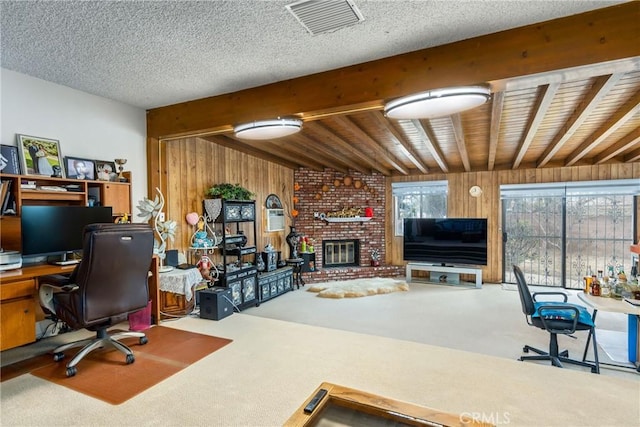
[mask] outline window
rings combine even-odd
[[[561,183],[512,185],[501,185],[501,194],[503,213],[503,228],[506,238],[503,243],[504,265],[503,277],[505,282],[515,282],[510,266],[515,263],[522,269],[529,283],[536,285],[562,287],[573,289],[582,289],[582,278],[590,267],[593,272],[600,270],[607,271],[610,265],[615,271],[622,269],[629,274],[631,264],[630,245],[634,243],[636,206],[634,196],[640,194],[640,180],[617,180]]]
[[[447,201],[448,181],[439,181],[402,182],[392,183],[392,191],[394,203],[395,236],[403,236],[403,219],[412,217],[417,218],[445,218],[447,214]]]

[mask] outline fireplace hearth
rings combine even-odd
[[[323,259],[322,263],[324,268],[355,266],[359,266],[360,260],[360,241],[357,239],[342,239],[338,240],[323,240],[322,246],[323,248]]]

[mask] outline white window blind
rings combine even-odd
[[[404,182],[396,182],[392,183],[392,194],[397,197],[409,194],[442,194],[446,195],[448,191],[448,181],[444,180],[437,181]]]
[[[589,195],[640,195],[640,179],[625,179],[619,180],[581,181],[574,182],[558,183],[526,184],[500,185],[500,193],[502,199],[508,199],[530,197],[555,197]]]

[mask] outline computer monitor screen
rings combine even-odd
[[[86,225],[94,223],[113,223],[111,207],[54,206],[22,206],[21,213],[21,231],[22,253],[23,257],[51,255],[63,255],[67,253],[82,250],[83,244],[83,230]]]

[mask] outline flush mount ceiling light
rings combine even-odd
[[[428,91],[394,100],[386,104],[384,110],[386,116],[393,119],[416,119],[433,118],[447,116],[477,107],[485,103],[490,97],[490,89],[482,86],[470,86],[466,87],[455,87]]]
[[[264,120],[251,122],[238,125],[234,127],[235,136],[242,139],[255,140],[263,140],[274,139],[290,135],[299,132],[302,127],[302,120],[296,119],[282,119],[278,119]]]

